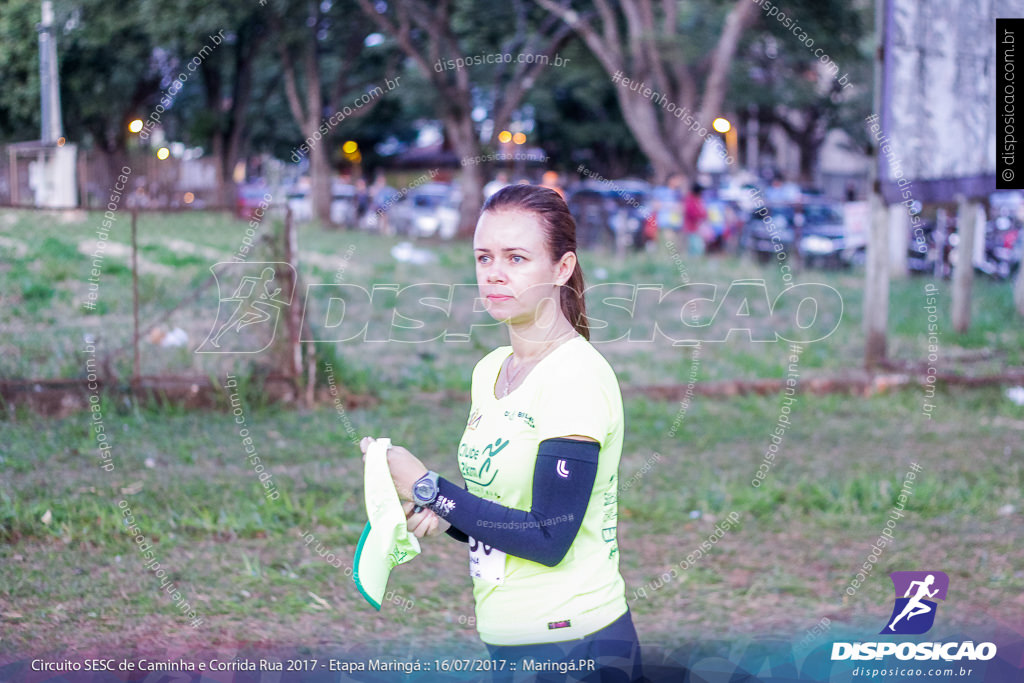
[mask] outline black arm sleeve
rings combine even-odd
[[[464,533],[458,529],[454,526],[449,526],[445,533],[454,539],[460,542],[467,543],[468,541],[468,535]]]
[[[562,561],[576,537],[583,519],[596,477],[600,447],[599,443],[563,438],[553,438],[540,442],[534,471],[532,505],[529,511],[503,506],[470,493],[440,477],[438,497],[431,509],[464,534],[509,554],[552,567]]]

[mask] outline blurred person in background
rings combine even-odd
[[[667,185],[655,187],[652,193],[654,200],[654,216],[656,221],[657,229],[661,231],[662,241],[668,242],[677,238],[683,226],[683,216],[682,212],[683,196],[681,190],[684,181],[678,174],[674,174],[668,180]]]
[[[384,173],[378,173],[369,189],[369,193],[371,200],[371,207],[375,214],[368,217],[369,225],[375,224],[378,232],[385,235],[390,234],[388,223],[388,210],[392,204],[397,191],[388,185]]]
[[[702,197],[703,187],[696,182],[691,185],[691,190],[683,205],[684,231],[688,241],[688,250],[691,255],[699,255],[704,252],[705,246],[703,234],[704,226],[708,213]]]
[[[503,171],[498,171],[494,180],[491,181],[486,184],[483,191],[485,202],[492,195],[504,187],[510,184],[507,172]]]
[[[361,177],[356,180],[355,187],[356,217],[355,215],[356,225],[360,224],[370,207],[371,203],[371,196],[366,181]]]
[[[556,171],[551,170],[544,172],[540,185],[556,192],[565,200],[565,193],[561,186],[559,174]]]

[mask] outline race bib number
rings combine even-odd
[[[470,560],[469,566],[470,570],[470,576],[475,579],[481,579],[499,585],[503,584],[505,576],[506,553],[476,540],[471,535],[468,540]]]

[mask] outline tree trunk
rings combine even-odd
[[[313,214],[325,228],[330,225],[331,188],[332,182],[332,174],[328,159],[324,141],[312,146],[309,155],[310,161],[311,197]],[[306,129],[316,130],[316,124]]]
[[[481,143],[472,116],[474,95],[477,91],[470,79],[468,71],[461,69],[452,74],[439,74],[432,67],[441,55],[461,57],[459,36],[454,32],[453,9],[450,3],[439,3],[408,0],[374,4],[367,0],[357,0],[363,11],[386,34],[393,37],[401,49],[417,66],[440,95],[440,116],[444,124],[447,141],[462,159],[481,156]],[[537,63],[516,66],[511,75],[495,88],[497,100],[492,114],[498,131],[505,126],[547,63]],[[483,202],[483,190],[489,166],[474,163],[462,166],[461,180],[462,196],[458,233],[462,237],[471,236]],[[528,44],[533,44],[533,54],[545,54],[550,58],[572,33],[571,26],[550,26],[550,31],[542,30],[528,40],[520,25],[506,46],[505,54],[517,49],[529,51]],[[393,21],[384,10],[378,11],[381,5],[393,13]],[[422,45],[417,37],[425,38]],[[538,42],[530,43],[535,36]]]
[[[799,153],[799,182],[808,186],[814,183],[818,152],[821,145],[821,141],[809,131],[797,141]]]
[[[471,237],[483,203],[483,190],[485,182],[484,169],[481,165],[476,163],[463,166],[460,182],[462,195],[458,233],[460,237]],[[472,119],[468,116],[460,115],[461,109],[456,106],[455,111],[447,113],[443,119],[446,134],[456,154],[462,159],[470,159],[481,156],[481,148]]]
[[[211,140],[211,153],[210,158],[213,160],[217,185],[215,189],[215,200],[217,205],[221,207],[229,206],[231,202],[226,186],[229,175],[225,163],[222,138],[219,131],[215,131]]]
[[[483,204],[483,191],[485,183],[483,167],[479,165],[472,165],[464,168],[461,179],[462,199],[460,210],[459,228],[458,235],[465,237],[472,238],[476,223]]]
[[[314,217],[325,227],[330,226],[331,182],[331,171],[328,159],[327,134],[314,137],[321,124],[322,100],[321,79],[317,61],[315,32],[309,44],[305,45],[302,52],[302,72],[305,89],[305,104],[299,92],[297,69],[287,46],[281,44],[279,51],[282,61],[286,98],[293,116],[300,129],[300,133],[308,139],[313,138],[308,153],[311,185],[310,196]]]
[[[222,156],[223,155],[221,185],[227,204],[233,203],[236,192],[236,184],[234,180],[234,169],[241,157],[242,142],[245,123],[242,121],[238,121],[231,127],[231,131],[223,145]],[[244,109],[240,109],[239,112],[244,114]]]
[[[713,119],[721,113],[728,84],[728,73],[741,35],[758,11],[757,5],[747,0],[736,0],[732,5],[715,48],[702,64],[680,64],[658,49],[658,41],[687,39],[678,31],[676,3],[666,2],[659,13],[649,1],[621,0],[617,3],[596,2],[597,11],[586,19],[568,3],[560,3],[553,0],[536,0],[539,5],[574,28],[609,76],[640,80],[636,91],[617,84],[616,94],[625,122],[652,165],[656,182],[663,182],[673,173],[680,172],[693,179],[700,153]],[[702,88],[697,82],[697,74],[706,74]],[[621,28],[629,34],[623,37]]]
[[[233,170],[241,155],[243,137],[246,130],[247,120],[246,116],[252,92],[253,63],[257,53],[266,39],[266,33],[261,29],[256,29],[255,34],[250,33],[248,43],[243,46],[236,46],[235,59],[236,69],[231,98],[231,109],[228,113],[226,130],[223,135],[223,168],[222,187],[228,201],[232,203],[236,190],[233,175]]]
[[[233,162],[229,164],[225,161],[219,160],[217,163],[218,167],[217,171],[219,175],[219,183],[220,201],[222,206],[233,210],[237,191],[237,187],[233,175],[235,163]]]
[[[616,88],[616,95],[623,117],[641,150],[652,164],[656,184],[664,184],[673,173],[680,172],[692,178],[692,173],[696,166],[696,157],[694,157],[692,168],[686,169],[679,159],[674,157],[665,141],[658,121],[650,102],[625,88]]]

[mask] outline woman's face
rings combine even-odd
[[[558,262],[553,262],[545,240],[543,228],[532,213],[514,210],[502,211],[487,211],[480,216],[474,236],[474,249],[478,287],[488,313],[496,319],[514,324],[536,322],[543,325],[553,324],[560,312],[558,287],[568,280],[576,264],[576,255],[568,251]]]

